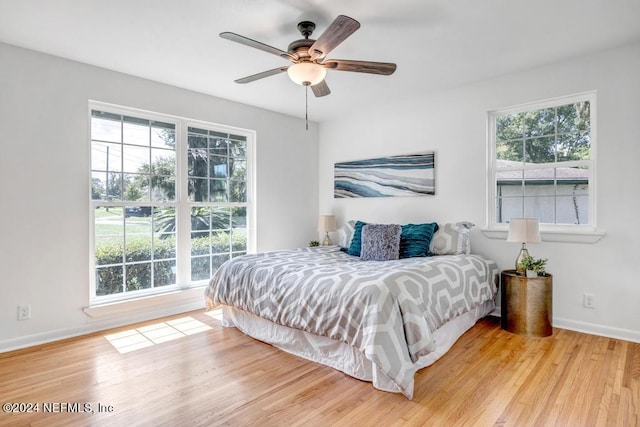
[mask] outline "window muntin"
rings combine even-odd
[[[131,298],[203,283],[227,259],[247,252],[248,171],[249,135],[221,132],[221,127],[206,123],[190,126],[187,120],[138,112],[92,104],[91,115],[91,192],[93,269],[92,300],[99,302]],[[186,247],[184,256],[177,250]]]
[[[492,206],[490,224],[508,223],[511,217],[536,216],[543,224],[566,225],[593,225],[593,193],[592,188],[594,135],[592,131],[594,99],[592,94],[549,102],[544,105],[538,104],[490,113],[490,139],[492,148],[490,193]]]

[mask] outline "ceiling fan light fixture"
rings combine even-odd
[[[301,62],[292,65],[286,70],[291,80],[297,84],[305,86],[313,86],[323,81],[327,73],[326,69],[322,66],[318,64],[310,62]]]

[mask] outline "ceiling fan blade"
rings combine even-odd
[[[275,55],[280,56],[293,62],[299,61],[297,55],[294,55],[282,50],[246,37],[240,35],[232,32],[222,32],[219,37],[229,40],[270,53]]]
[[[383,75],[390,75],[394,73],[397,67],[394,63],[375,62],[351,60],[330,59],[322,64],[325,68],[343,71],[367,73]]]
[[[315,85],[311,86],[311,88],[313,92],[316,97],[320,97],[325,96],[330,94],[331,92],[325,80],[322,80],[321,82]]]
[[[235,80],[235,83],[243,84],[248,83],[267,77],[281,73],[287,71],[288,66],[281,67],[266,71],[249,76],[239,79]]]
[[[336,47],[360,27],[360,23],[354,19],[344,15],[339,15],[332,23],[314,43],[309,49],[308,53],[309,53],[311,61],[323,58]]]

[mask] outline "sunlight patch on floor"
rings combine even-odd
[[[216,320],[221,321],[222,321],[222,308],[216,308],[218,309],[211,310],[204,313],[206,315]]]
[[[121,354],[126,353],[183,337],[212,329],[211,327],[200,321],[189,316],[145,326],[107,335],[104,336]]]

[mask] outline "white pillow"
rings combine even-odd
[[[468,222],[458,222],[456,223],[448,223],[441,225],[430,242],[430,252],[434,255],[447,255],[470,254],[471,250],[470,241],[470,230],[475,224]]]
[[[356,220],[350,220],[343,225],[339,232],[340,238],[340,246],[345,248],[349,248],[353,237],[355,224]]]

